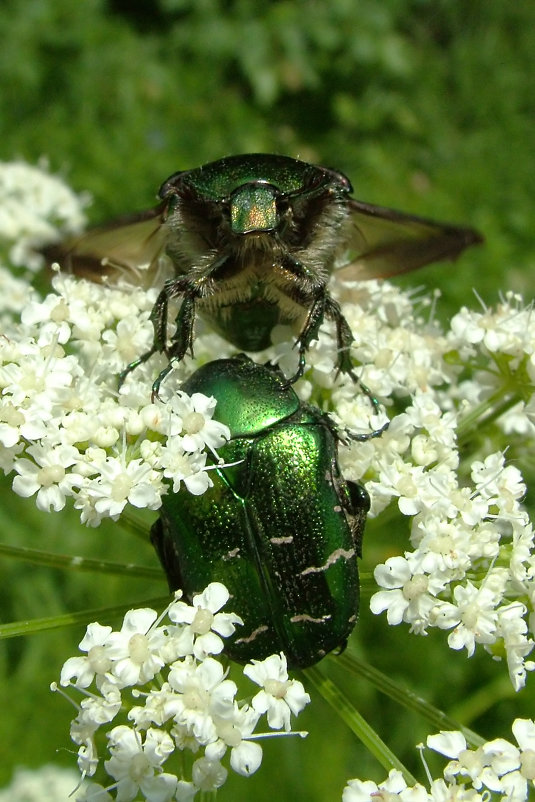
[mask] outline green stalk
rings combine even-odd
[[[392,768],[401,771],[407,784],[411,786],[417,782],[414,777],[382,740],[372,727],[368,724],[346,696],[336,686],[330,679],[326,677],[319,668],[315,666],[306,670],[306,676],[325,700],[337,713],[368,750],[372,753],[388,773]]]
[[[463,733],[468,743],[474,747],[478,747],[486,741],[475,732],[451,718],[444,712],[426,701],[412,691],[403,686],[366,662],[362,660],[352,653],[346,651],[337,658],[337,662],[353,675],[365,678],[372,683],[377,690],[386,695],[405,708],[416,712],[429,722],[435,731],[444,730],[457,730]]]
[[[86,625],[92,621],[103,621],[120,618],[130,609],[141,606],[145,607],[150,606],[157,609],[169,604],[169,595],[148,600],[144,600],[140,603],[130,603],[109,607],[103,607],[83,610],[78,612],[14,622],[0,624],[0,640],[20,636],[34,634],[38,632],[76,625]]]
[[[88,571],[140,578],[161,579],[162,573],[160,568],[88,558],[72,555],[63,555],[25,547],[17,547],[4,544],[0,544],[0,555],[11,557],[35,564],[47,566],[64,570]]]

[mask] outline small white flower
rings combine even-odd
[[[104,764],[108,773],[116,780],[118,802],[130,802],[136,798],[139,791],[149,800],[156,802],[169,802],[175,791],[177,780],[173,774],[160,773],[161,766],[173,751],[174,747],[171,737],[161,730],[151,729],[147,730],[144,741],[139,733],[124,725],[117,726],[108,734],[111,757]]]
[[[261,764],[262,758],[262,749],[260,745],[250,740],[259,718],[260,714],[245,704],[241,709],[234,703],[232,715],[225,718],[214,718],[217,739],[206,746],[205,757],[213,761],[222,759],[229,747],[231,749],[230,764],[234,771],[244,776],[248,776],[257,771]]]
[[[501,737],[487,742],[477,749],[468,749],[463,735],[459,732],[444,732],[428,737],[427,746],[453,759],[444,769],[445,779],[454,780],[456,776],[469,777],[472,784],[478,790],[485,788],[493,792],[499,793],[513,802],[524,802],[528,795],[528,785],[533,786],[535,781],[535,724],[530,719],[516,719],[512,726],[519,748]]]
[[[207,446],[213,453],[230,438],[230,432],[227,426],[212,419],[216,404],[216,398],[208,397],[200,393],[195,393],[191,396],[179,391],[172,396],[167,403],[181,422],[180,431],[170,431],[168,435],[180,434],[184,450],[190,452],[201,451]]]
[[[523,802],[528,796],[529,787],[533,788],[535,781],[535,725],[531,719],[517,719],[513,722],[512,729],[518,744],[519,748],[503,739],[498,739],[488,742],[482,747],[490,768],[500,779],[504,795],[514,802]]]
[[[120,371],[124,365],[131,363],[150,348],[153,329],[147,314],[143,315],[137,314],[128,314],[118,322],[115,330],[107,329],[102,333],[103,349],[103,357],[110,361],[110,367],[115,366],[115,371]]]
[[[504,643],[509,674],[513,686],[518,692],[525,684],[526,672],[535,669],[533,662],[524,660],[532,651],[535,644],[532,638],[528,638],[528,626],[524,618],[527,611],[527,607],[519,602],[512,602],[511,604],[500,607],[498,611],[498,629]]]
[[[112,632],[107,639],[107,654],[113,662],[111,672],[117,679],[122,687],[138,684],[144,684],[152,679],[164,664],[160,651],[165,643],[166,637],[165,629],[161,627],[152,627],[157,617],[157,613],[149,607],[127,611],[120,632]]]
[[[51,293],[42,301],[37,299],[30,301],[21,312],[21,322],[28,327],[41,323],[38,344],[42,346],[53,343],[67,343],[71,334],[71,328],[69,324],[69,309],[64,299]]]
[[[388,623],[395,626],[403,621],[411,623],[411,631],[424,632],[429,623],[429,616],[436,603],[436,594],[442,590],[447,581],[438,574],[429,576],[421,572],[414,572],[411,563],[408,559],[400,556],[388,559],[384,565],[377,566],[374,572],[375,581],[385,589],[374,594],[370,601],[370,609],[375,615],[386,610]]]
[[[76,722],[73,722],[73,726],[71,726],[71,737],[74,742],[80,744],[77,754],[77,764],[83,777],[88,776],[90,777],[94,775],[98,767],[99,760],[96,746],[92,737],[88,737],[83,741],[76,739],[76,730],[75,726]]]
[[[221,787],[226,781],[228,773],[226,769],[221,765],[219,761],[212,761],[204,757],[195,761],[192,768],[192,777],[194,786],[201,791],[212,792]]]
[[[243,624],[242,618],[233,613],[222,613],[218,611],[227,603],[229,596],[228,590],[220,583],[214,582],[209,584],[203,593],[195,595],[192,600],[192,605],[188,605],[181,601],[177,601],[170,606],[168,614],[171,621],[184,625],[194,639],[192,651],[196,658],[203,661],[208,654],[218,654],[223,650],[224,644],[219,635],[226,638],[233,634],[237,624]]]
[[[343,802],[369,802],[373,800],[388,802],[407,788],[407,785],[403,778],[401,771],[392,769],[387,779],[379,785],[371,781],[362,781],[358,779],[349,780],[347,785],[344,789],[342,796]]]
[[[135,706],[128,712],[128,718],[134,722],[137,729],[146,729],[152,724],[161,726],[174,717],[179,707],[176,693],[170,686],[168,682],[164,682],[161,688],[157,690],[151,689],[145,698],[144,705]]]
[[[84,486],[81,499],[87,498],[94,507],[96,512],[100,516],[108,516],[115,520],[120,514],[128,503],[141,508],[156,509],[161,505],[161,501],[157,486],[159,478],[157,473],[139,458],[126,463],[125,459],[109,456],[100,466],[100,475],[93,480],[88,480]],[[82,506],[79,501],[75,506]]]
[[[103,677],[109,673],[112,663],[111,659],[107,652],[107,642],[113,628],[106,626],[102,626],[97,621],[88,625],[85,635],[79,645],[80,650],[87,652],[87,657],[73,657],[68,659],[62,668],[60,681],[63,686],[70,684],[71,680],[76,677],[75,685],[80,688],[88,688],[95,676]]]
[[[122,703],[121,693],[118,687],[110,681],[107,680],[100,683],[99,690],[102,696],[91,695],[82,700],[80,705],[81,711],[79,718],[85,720],[86,723],[95,725],[95,729],[104,724],[111,722],[120,711]]]
[[[66,469],[76,464],[80,458],[80,452],[73,446],[57,446],[53,448],[47,448],[42,445],[35,445],[27,448],[27,452],[36,462],[23,458],[16,460],[14,467],[18,474],[13,480],[13,490],[19,495],[25,497],[37,494],[36,504],[38,508],[49,512],[52,508],[55,512],[64,508],[67,496],[71,494],[72,488],[83,483],[83,478],[75,472],[69,473]]]
[[[469,657],[474,653],[476,643],[490,644],[494,642],[496,638],[497,615],[496,607],[501,599],[491,587],[485,586],[478,588],[468,581],[466,586],[461,585],[455,586],[454,593],[456,604],[445,602],[439,602],[433,612],[433,622],[442,629],[449,629],[454,628],[448,639],[449,647],[458,650],[466,647]]]
[[[217,741],[208,744],[205,750],[205,756],[210,760],[220,760],[230,747],[230,765],[233,770],[244,777],[248,777],[260,768],[262,761],[262,747],[250,740],[259,718],[259,714],[246,705],[240,709],[235,704],[233,717],[229,719],[222,719],[216,720]]]
[[[234,708],[234,699],[237,689],[235,683],[225,678],[225,673],[221,664],[209,656],[199,665],[190,657],[172,664],[169,673],[169,686],[179,694],[175,701],[176,709],[174,717],[178,725],[189,727],[199,742],[205,745],[217,739],[216,730],[213,715],[223,718],[231,716]]]
[[[172,493],[179,492],[182,482],[188,491],[194,495],[201,495],[213,484],[206,469],[206,462],[207,456],[205,452],[190,453],[185,450],[179,440],[171,438],[159,449],[157,463],[157,467],[162,468],[164,477],[172,479]]]
[[[272,655],[262,661],[254,660],[244,667],[244,674],[263,689],[253,697],[251,705],[258,714],[263,714],[267,712],[268,724],[273,729],[284,729],[288,732],[291,728],[290,718],[291,714],[297,716],[311,700],[300,681],[288,679],[286,656],[281,651],[280,655]]]

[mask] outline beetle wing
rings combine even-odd
[[[110,280],[114,282],[122,278],[129,283],[146,288],[157,283],[161,260],[168,238],[168,230],[165,224],[165,212],[166,204],[163,203],[153,209],[133,215],[122,217],[106,225],[94,228],[81,235],[43,249],[43,253],[48,263],[58,262],[62,268],[92,281]]]
[[[336,274],[344,280],[360,280],[391,276],[416,269],[432,262],[447,259],[455,259],[466,247],[483,241],[481,235],[473,229],[445,224],[352,199],[348,199],[350,214],[346,233],[347,261]]]

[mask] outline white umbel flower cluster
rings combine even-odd
[[[78,777],[76,769],[66,769],[50,764],[46,764],[35,769],[21,768],[16,769],[10,782],[7,786],[0,788],[0,802],[72,802],[71,792],[77,781]]]
[[[203,493],[211,484],[206,464],[206,448],[213,452],[229,438],[228,428],[212,419],[216,401],[200,395],[175,394],[167,403],[150,401],[150,381],[142,370],[118,392],[116,375],[132,359],[150,347],[152,327],[147,317],[155,297],[151,292],[112,290],[58,274],[52,281],[57,292],[41,301],[29,292],[20,322],[7,329],[0,343],[0,464],[6,473],[14,472],[13,490],[23,497],[34,497],[39,509],[59,512],[70,497],[85,523],[96,527],[104,517],[117,518],[127,505],[157,509],[166,486],[162,477],[171,477],[175,493],[182,483],[194,494]],[[172,449],[167,446],[167,437],[172,437]]]
[[[379,802],[383,800],[405,802],[484,802],[491,799],[507,802],[524,802],[531,797],[535,784],[535,724],[533,720],[517,718],[511,726],[517,745],[499,737],[483,743],[476,748],[469,748],[464,735],[459,731],[445,731],[427,737],[427,747],[451,759],[443,771],[443,777],[432,779],[428,768],[424,761],[430,783],[428,789],[419,783],[409,786],[399,770],[391,770],[387,779],[379,784],[366,780],[350,779],[342,795],[343,802]]]
[[[449,784],[441,778],[431,781],[429,789],[419,783],[412,786],[408,785],[399,770],[391,769],[387,779],[378,784],[370,780],[350,779],[342,794],[342,802],[404,802],[485,802],[484,797],[472,788],[467,789],[463,785]]]
[[[534,645],[535,611],[535,558],[532,526],[523,502],[526,491],[521,465],[532,457],[535,446],[535,316],[519,297],[508,293],[495,308],[462,309],[444,330],[428,318],[427,298],[416,299],[384,282],[367,281],[359,285],[332,285],[356,339],[351,353],[364,381],[390,409],[391,427],[380,437],[340,447],[339,464],[346,479],[364,482],[370,495],[372,517],[397,504],[400,527],[395,539],[397,552],[374,570],[379,589],[371,599],[372,612],[386,615],[390,625],[407,624],[413,634],[424,635],[433,627],[444,631],[449,647],[472,655],[479,647],[506,661],[514,689],[521,689],[535,664],[529,657]],[[228,433],[212,419],[213,400],[176,393],[181,381],[201,363],[233,353],[230,345],[197,327],[195,342],[196,362],[184,361],[162,382],[162,403],[150,403],[150,387],[167,360],[158,354],[132,372],[118,391],[117,374],[152,346],[153,330],[149,317],[158,290],[100,286],[60,274],[53,279],[53,292],[42,299],[0,269],[3,334],[0,343],[0,468],[12,475],[14,492],[33,498],[41,509],[55,511],[72,502],[86,524],[96,525],[105,517],[117,518],[129,506],[158,509],[163,492],[183,487],[199,495],[211,484],[206,455],[223,443]],[[336,341],[327,325],[307,354],[307,373],[295,387],[301,398],[330,413],[343,429],[363,433],[382,426],[368,397],[347,377],[335,377]],[[275,327],[272,348],[254,359],[278,362],[288,376],[295,370],[294,336],[286,328]],[[403,517],[409,534],[403,542]]]
[[[246,704],[236,701],[237,687],[215,657],[223,650],[223,638],[229,637],[242,622],[237,615],[220,612],[230,596],[221,583],[212,583],[188,605],[181,601],[180,592],[161,616],[149,608],[129,610],[119,631],[95,622],[89,625],[79,647],[84,656],[68,658],[61,672],[61,686],[77,689],[84,697],[78,706],[78,714],[71,724],[71,737],[78,747],[78,764],[83,778],[99,776],[104,770],[110,779],[105,786],[92,783],[82,788],[75,799],[86,802],[116,799],[125,802],[136,799],[187,802],[199,791],[214,791],[225,782],[228,772],[222,762],[228,751],[230,767],[240,775],[249,776],[260,767],[263,749],[256,741],[264,736],[255,731],[264,714],[270,729],[290,733],[290,716],[299,714],[310,700],[301,683],[288,677],[284,655],[274,655],[263,661],[254,661],[244,667],[244,675],[261,688]],[[107,740],[104,758],[99,754],[105,736]]]
[[[443,771],[446,782],[453,784],[467,783],[480,793],[487,791],[501,796],[509,802],[524,802],[533,791],[535,780],[535,723],[530,719],[516,718],[512,725],[512,731],[517,743],[512,743],[503,738],[498,738],[485,742],[479,747],[470,749],[463,734],[457,731],[445,732],[427,737],[428,747],[451,759]]]
[[[45,160],[41,164],[36,167],[22,161],[0,163],[0,243],[8,243],[7,258],[14,265],[33,270],[41,268],[44,260],[37,254],[36,249],[67,236],[80,232],[86,224],[84,209],[90,202],[89,194],[76,195],[62,179],[49,173]],[[0,244],[0,254],[4,250]]]
[[[365,485],[372,498],[372,511],[378,512],[394,499],[402,515],[411,517],[410,547],[375,568],[375,578],[381,590],[371,598],[371,610],[377,614],[386,612],[389,624],[407,623],[415,634],[425,635],[432,626],[448,631],[448,644],[453,650],[465,649],[470,657],[479,643],[496,658],[506,657],[511,680],[516,690],[525,685],[526,671],[534,669],[534,662],[525,659],[533,649],[533,613],[535,562],[532,525],[522,503],[527,490],[518,466],[507,463],[507,448],[511,442],[527,453],[535,440],[532,393],[534,380],[535,318],[516,296],[509,295],[497,309],[477,313],[464,309],[453,318],[450,331],[432,338],[415,331],[411,339],[413,355],[402,351],[406,332],[400,338],[399,362],[406,361],[406,386],[411,392],[410,402],[394,420],[383,437],[363,448],[352,446],[350,457],[342,457],[346,475],[374,477]],[[478,447],[478,430],[487,418],[499,417],[489,428],[493,442],[502,448],[489,452],[484,438],[476,454],[465,453],[464,439],[472,438]],[[417,369],[420,364],[426,364],[426,381]],[[505,414],[496,417],[496,408],[502,406]],[[409,357],[415,364],[413,372],[408,369]]]

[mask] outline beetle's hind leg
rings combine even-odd
[[[167,535],[161,517],[152,526],[150,532],[150,539],[156,551],[161,564],[167,577],[170,591],[175,591],[183,588],[183,582],[177,555],[173,546],[173,539]]]

